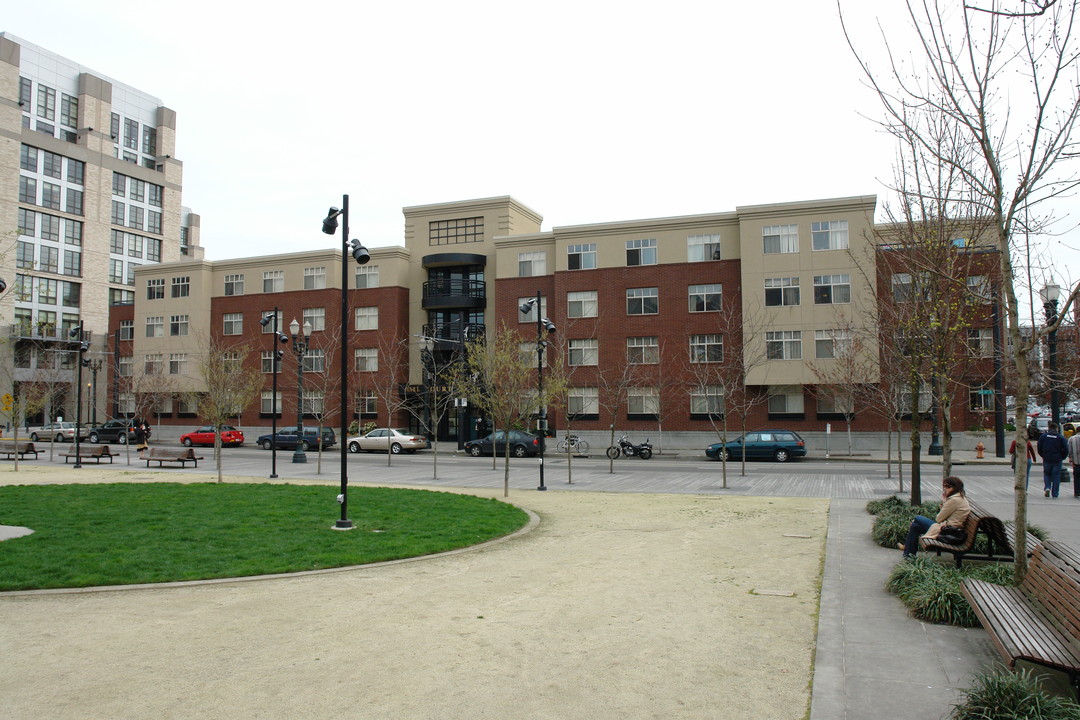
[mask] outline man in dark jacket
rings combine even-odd
[[[1063,461],[1068,455],[1067,443],[1062,436],[1058,434],[1058,427],[1056,423],[1050,421],[1047,432],[1040,436],[1037,445],[1037,450],[1043,462],[1044,488],[1044,496],[1057,498],[1059,494],[1060,474]]]

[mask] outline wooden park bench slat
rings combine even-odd
[[[936,539],[921,540],[921,546],[925,549],[935,551],[939,557],[943,551],[953,555],[956,567],[961,567],[964,558],[983,560],[1010,561],[1014,560],[1014,550],[1015,530],[1011,525],[1007,526],[1002,521],[987,510],[974,502],[970,502],[971,512],[965,524],[966,542],[960,545],[955,545]],[[1026,551],[1029,557],[1041,543],[1037,537],[1028,532],[1025,536]],[[977,539],[981,534],[986,540],[986,553],[975,554],[973,550]]]
[[[151,461],[155,461],[159,463],[160,468],[164,462],[174,462],[186,467],[186,462],[193,462],[196,468],[198,465],[198,461],[204,458],[200,456],[196,456],[193,448],[168,448],[155,446],[145,449],[140,453],[139,458],[146,461],[147,467],[149,467]]]
[[[107,458],[111,464],[114,457],[118,457],[119,453],[112,453],[108,445],[92,445],[79,443],[77,453],[74,444],[59,455],[65,459],[65,465],[72,458],[76,458],[81,461],[93,460],[98,463]]]
[[[33,455],[35,459],[38,457],[38,452],[31,441],[23,441],[15,442],[14,440],[0,439],[0,455],[6,456],[6,459],[13,459],[16,454],[23,460],[26,455]]]

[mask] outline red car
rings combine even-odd
[[[201,445],[212,446],[215,440],[215,431],[213,426],[204,426],[181,436],[180,441],[185,446]],[[244,441],[243,431],[224,424],[221,428],[221,446],[242,446]]]

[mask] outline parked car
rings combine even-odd
[[[270,450],[275,447],[280,450],[296,450],[299,438],[296,426],[287,426],[278,429],[276,437],[272,434],[261,435],[257,440],[258,445],[265,450]],[[305,426],[303,430],[303,438],[300,443],[305,451],[319,446],[318,428]],[[332,428],[322,428],[321,445],[324,449],[333,446],[336,442],[336,437]]]
[[[392,428],[377,428],[361,436],[349,438],[347,447],[349,452],[356,453],[360,452],[387,451],[397,455],[403,451],[412,453],[419,449],[428,448],[428,441],[424,436],[411,433],[404,429]]]
[[[135,438],[135,433],[138,421],[123,419],[112,419],[99,426],[93,427],[89,432],[88,437],[89,443],[117,443],[122,445]]]
[[[706,448],[706,456],[715,459],[729,458],[740,459],[745,454],[746,458],[774,459],[778,462],[785,462],[794,457],[804,457],[807,453],[804,440],[794,431],[778,429],[769,429],[747,433],[745,436],[725,444],[721,442],[712,444]]]
[[[28,437],[32,441],[50,440],[58,442],[68,441],[73,442],[75,438],[75,422],[59,422],[47,423],[41,426],[35,426],[27,427],[25,431],[20,432],[21,437]],[[85,439],[88,433],[88,428],[80,424],[79,435],[80,440]]]
[[[211,424],[181,435],[180,442],[187,447],[195,445],[213,445],[215,441],[215,429]],[[244,435],[242,431],[232,426],[221,425],[221,446],[241,446],[244,442]]]
[[[507,442],[507,433],[503,431],[498,431],[481,438],[469,441],[464,444],[465,451],[475,457],[492,454],[493,450],[500,455],[504,455]],[[526,432],[510,430],[509,435],[510,454],[516,457],[535,456],[539,450],[539,438]]]

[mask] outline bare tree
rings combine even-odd
[[[198,375],[202,383],[201,392],[189,394],[197,402],[199,415],[215,428],[214,459],[219,482],[223,482],[221,455],[221,428],[230,417],[236,416],[262,391],[263,379],[258,367],[251,366],[246,362],[251,352],[250,347],[245,343],[227,344],[218,339],[209,338],[204,342],[205,351],[199,358]]]
[[[361,389],[372,391],[386,412],[386,427],[393,428],[396,424],[395,419],[403,409],[408,409],[408,400],[403,390],[408,374],[409,341],[380,333],[378,343],[378,372],[361,373],[359,379]],[[391,447],[393,440],[392,436],[387,435],[387,464],[392,466],[392,456]]]

